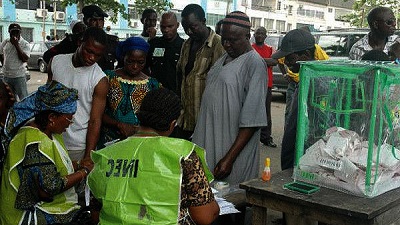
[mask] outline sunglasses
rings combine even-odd
[[[73,119],[74,118],[70,119],[65,116],[61,116],[71,124],[73,123]]]
[[[383,21],[386,25],[390,26],[388,25],[396,25],[396,20],[394,19],[391,19],[387,20],[376,20],[379,21]]]

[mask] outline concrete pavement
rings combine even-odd
[[[47,79],[47,73],[42,73],[38,71],[30,70],[29,72],[30,76],[30,80],[27,82],[28,88],[28,92],[30,93],[37,90],[38,87],[46,83]]]

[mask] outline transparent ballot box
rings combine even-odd
[[[300,74],[299,105],[294,174],[294,179],[361,196],[373,197],[400,186],[400,66],[390,63],[383,63],[348,61],[315,61],[302,63]]]

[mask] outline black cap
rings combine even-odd
[[[290,31],[286,34],[282,40],[281,45],[278,51],[275,52],[271,57],[275,59],[278,59],[286,56],[295,52],[298,52],[313,48],[315,45],[315,39],[313,35],[309,32],[302,29],[295,29]]]
[[[101,8],[95,5],[89,5],[84,7],[83,6],[82,13],[83,13],[85,18],[91,18],[102,17],[100,18],[108,17],[108,14],[104,12]]]
[[[21,31],[22,30],[20,25],[16,23],[13,23],[9,25],[8,31],[11,32],[9,31],[17,30]]]

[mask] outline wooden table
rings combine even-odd
[[[309,195],[283,189],[283,184],[293,181],[292,176],[292,170],[287,170],[272,174],[272,178],[268,185],[260,179],[255,179],[241,183],[239,187],[246,190],[247,202],[253,205],[253,210],[252,225],[267,225],[267,209],[271,209],[307,218],[328,224],[343,225],[388,225],[400,219],[400,188],[385,193],[373,198],[364,198],[351,195],[330,189],[321,187],[319,191]]]

